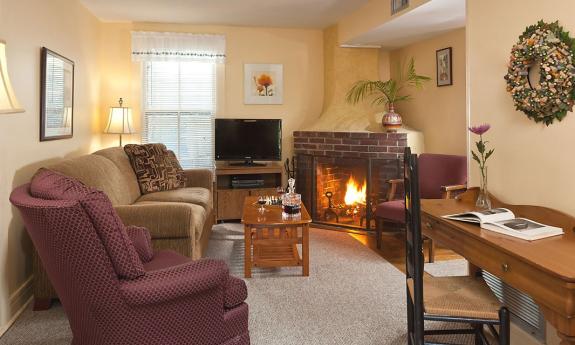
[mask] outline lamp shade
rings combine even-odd
[[[7,65],[6,52],[6,43],[0,39],[0,113],[15,113],[24,111],[21,107],[15,96],[10,80],[8,73]]]
[[[135,133],[133,128],[132,113],[132,109],[127,107],[111,107],[110,109],[108,122],[107,126],[104,131],[105,133],[112,134],[130,134]]]

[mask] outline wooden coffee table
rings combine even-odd
[[[303,276],[309,276],[309,226],[311,219],[303,204],[301,210],[301,218],[286,220],[282,219],[282,211],[280,205],[265,205],[266,212],[262,214],[258,209],[257,197],[245,197],[242,221],[244,225],[245,239],[245,248],[244,271],[246,278],[250,278],[252,267],[273,267],[302,266]],[[298,251],[297,244],[302,244],[302,252],[301,259]]]

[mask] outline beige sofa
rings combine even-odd
[[[195,259],[202,257],[206,248],[214,221],[213,210],[213,173],[206,169],[198,169],[184,170],[188,181],[185,188],[142,195],[140,191],[136,176],[123,149],[118,147],[101,150],[88,155],[62,161],[47,168],[78,179],[84,183],[102,190],[107,194],[123,222],[127,225],[136,225],[148,228],[152,237],[152,242],[155,249],[170,249]],[[34,272],[35,276],[34,291],[36,309],[41,309],[49,304],[50,299],[57,297],[39,261],[35,259]]]

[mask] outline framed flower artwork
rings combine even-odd
[[[283,64],[244,64],[244,104],[283,104]]]
[[[451,85],[453,84],[452,73],[452,47],[441,49],[436,51],[437,77],[437,87]]]

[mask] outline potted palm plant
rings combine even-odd
[[[383,127],[388,131],[395,131],[402,126],[402,119],[400,115],[396,113],[394,107],[398,102],[411,100],[413,97],[409,94],[402,92],[405,87],[410,87],[421,88],[425,82],[430,81],[429,77],[417,74],[415,70],[415,63],[412,57],[406,67],[400,66],[397,80],[392,78],[386,81],[376,80],[361,80],[355,83],[346,96],[346,102],[353,104],[357,104],[365,98],[372,95],[376,96],[372,101],[372,105],[376,106],[381,105],[387,106],[387,113],[384,114],[382,121]]]

